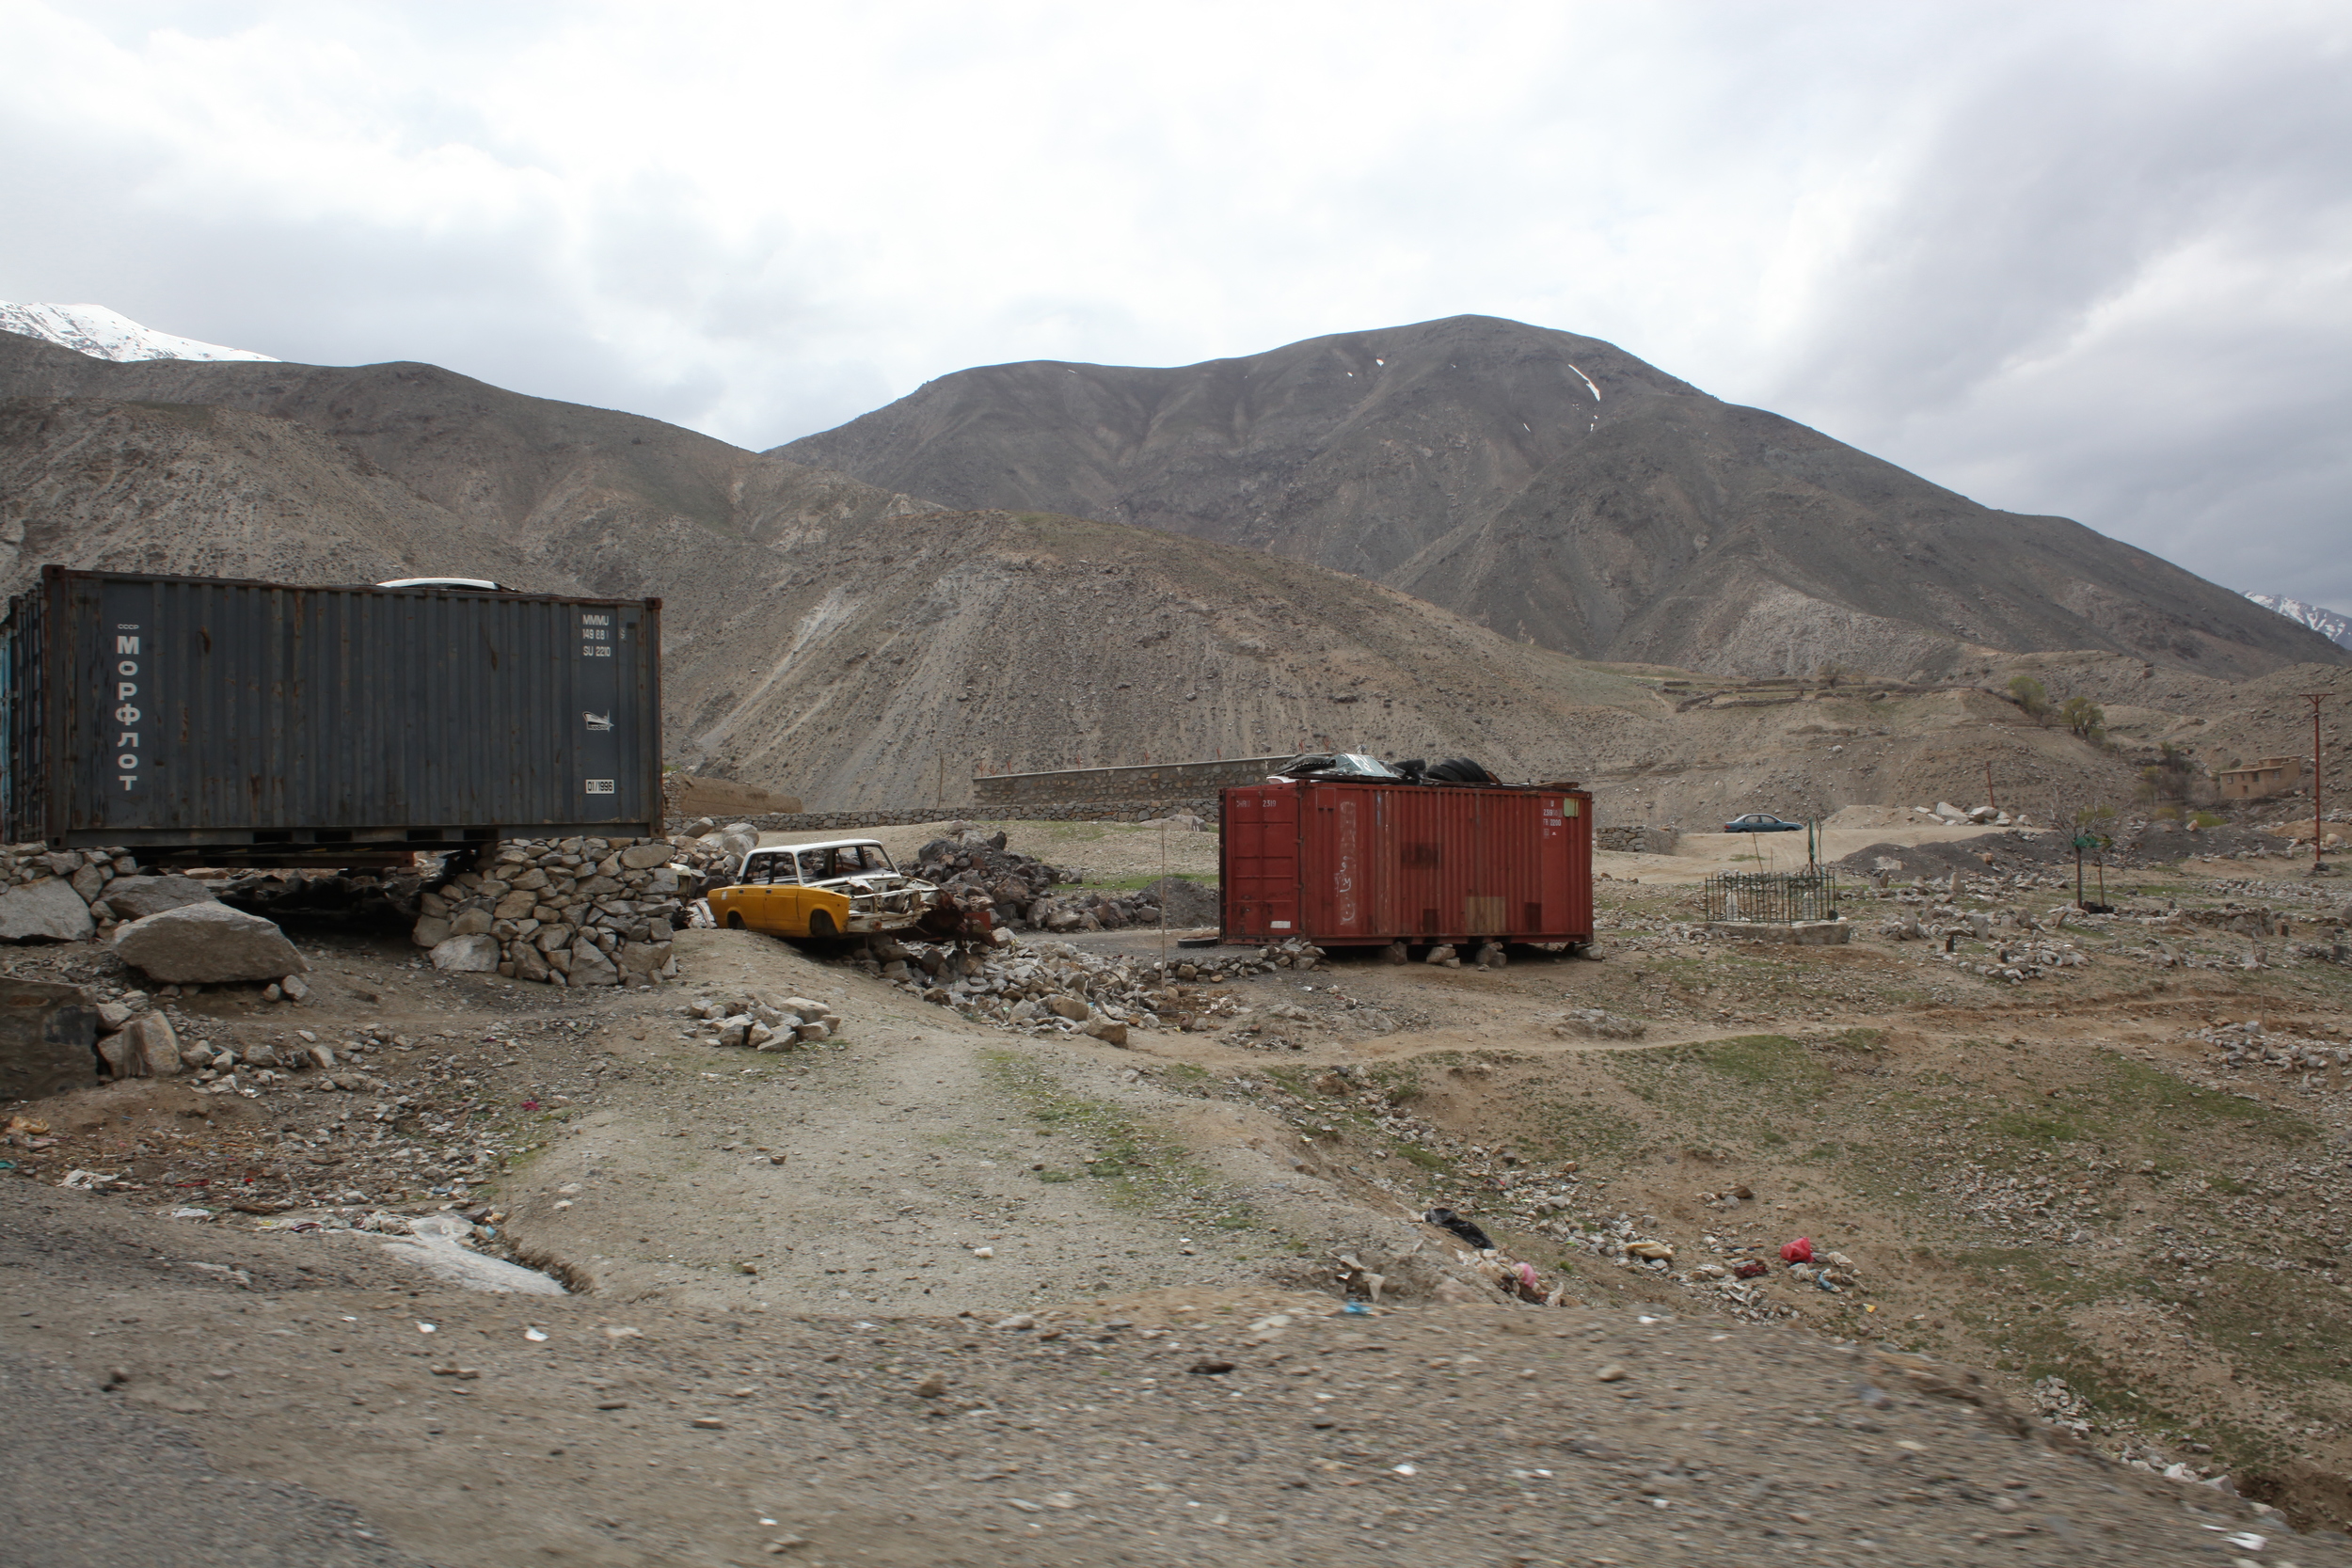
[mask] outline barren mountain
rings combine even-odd
[[[1167,370],[1036,361],[961,371],[842,427],[776,448],[774,453],[956,506],[1068,512],[1254,547],[1364,576],[1441,604],[1507,635],[1579,655],[1757,675],[1809,673],[1828,663],[1895,678],[1979,673],[2004,652],[2099,648],[2228,676],[2347,656],[2182,569],[2068,520],[1995,512],[1779,416],[1720,402],[1601,341],[1481,316],[1304,341],[1265,354]]]
[[[671,747],[682,761],[831,806],[905,802],[988,768],[1274,751],[1325,742],[1477,755],[1525,775],[1597,765],[1612,726],[1667,709],[1644,685],[1503,640],[1425,604],[1339,573],[1113,524],[942,514],[884,491],[634,417],[520,397],[432,368],[103,362],[0,335],[0,531],[11,591],[43,562],[344,582],[427,573],[480,575],[539,591],[663,595]]]
[[[1672,713],[1649,684],[1510,641],[1409,596],[1321,568],[1122,526],[1038,514],[937,515],[897,533],[829,529],[788,541],[768,577],[707,609],[703,631],[672,652],[669,669],[696,700],[673,709],[678,756],[701,768],[755,780],[794,780],[810,800],[875,805],[933,799],[944,772],[950,803],[961,800],[967,773],[1245,754],[1338,745],[1402,755],[1471,754],[1510,777],[1588,777],[1615,754],[1643,752]]]
[[[1751,808],[1825,812],[1849,803],[1918,803],[1964,789],[1992,755],[2008,789],[2130,792],[2130,765],[2056,731],[2022,731],[2007,704],[1968,692],[1730,692],[1698,705],[1661,690],[1663,669],[1601,670],[1345,573],[1152,530],[1054,515],[927,512],[902,496],[627,415],[520,397],[429,367],[146,363],[116,366],[0,334],[0,588],[14,590],[42,562],[330,582],[454,572],[532,589],[664,597],[668,740],[674,760],[829,809],[966,800],[971,773],[1342,746],[1401,756],[1469,754],[1509,775],[1594,781],[1607,819],[1692,823]],[[2050,690],[2107,700],[2137,738],[2168,736],[2226,687],[2112,655],[2082,655],[2048,671]]]

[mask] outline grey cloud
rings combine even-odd
[[[1433,37],[1412,13],[1320,37],[1310,16],[1204,56],[1095,12],[1042,13],[1011,29],[881,21],[863,39],[832,36],[829,71],[868,84],[860,113],[755,149],[696,119],[691,83],[646,80],[644,102],[516,102],[539,30],[453,11],[352,13],[259,4],[199,15],[226,48],[249,25],[329,38],[389,86],[336,134],[398,145],[412,176],[444,144],[478,159],[484,186],[437,209],[334,199],[212,154],[207,125],[115,113],[106,89],[0,102],[0,297],[102,303],[163,329],[310,361],[422,358],[522,391],[644,412],[758,448],[830,426],[963,365],[1036,356],[1168,364],[1259,350],[1318,333],[1483,310],[1610,338],[1713,393],[1783,411],[1994,505],[2073,515],[2226,582],[2352,608],[2341,431],[2352,410],[2352,315],[2329,269],[2352,243],[2345,24],[2334,9],[2295,5],[1535,8]],[[585,113],[629,118],[623,169],[520,145],[528,129]],[[106,24],[135,57],[151,25],[194,26],[184,7],[151,7]],[[759,49],[710,18],[710,48]],[[290,86],[284,135],[306,134]]]
[[[2071,515],[2235,587],[2291,580],[2300,596],[2352,603],[2352,562],[2330,544],[2345,532],[2347,463],[2339,435],[2352,412],[2352,312],[2344,309],[2338,259],[2352,230],[2352,96],[2344,91],[2342,30],[2294,24],[2303,16],[2257,10],[2224,30],[2166,48],[2090,47],[1980,71],[1939,104],[1941,128],[1886,203],[1819,280],[1820,300],[1800,350],[1769,388],[1773,405],[1995,505]]]

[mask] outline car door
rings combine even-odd
[[[714,895],[714,911],[722,925],[731,925],[739,921],[747,928],[764,929],[767,917],[767,898],[769,890],[764,879],[769,873],[769,857],[755,854],[747,856],[736,880]]]
[[[771,934],[792,936],[804,935],[806,890],[799,858],[789,853],[775,856],[771,881],[764,890],[766,922],[761,928]]]

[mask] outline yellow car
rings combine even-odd
[[[850,839],[815,844],[755,849],[747,854],[733,884],[708,893],[706,899],[718,925],[787,937],[820,939],[905,929],[920,924],[932,908],[938,891],[932,884],[899,874],[878,840]]]

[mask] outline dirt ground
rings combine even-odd
[[[2168,875],[2104,922],[1971,935],[1966,913],[2049,922],[2063,895],[2028,871],[1857,901],[1851,945],[1800,949],[1693,940],[1689,887],[1604,884],[1601,955],[1457,970],[1347,956],[1232,981],[1216,1031],[1136,1030],[1127,1047],[993,1028],[825,955],[732,931],[682,937],[683,983],[646,993],[573,993],[421,969],[397,931],[305,930],[318,990],[295,1009],[228,987],[177,1002],[189,1028],[362,1042],[358,1087],[202,1095],[185,1080],[96,1088],[19,1108],[0,1192],[0,1317],[9,1335],[11,1525],[28,1531],[101,1430],[66,1413],[92,1397],[175,1462],[155,1474],[219,1504],[181,1560],[506,1562],[1547,1562],[2352,1560],[2342,1536],[2292,1531],[2344,1524],[2346,1411],[2346,971],[2316,952],[2344,914],[2330,884],[2262,880],[2230,862],[2227,880]],[[484,1244],[553,1272],[575,1293],[537,1298],[456,1291],[354,1221],[454,1210],[484,1218]],[[693,1002],[801,995],[839,1011],[839,1041],[772,1054],[698,1043],[682,1013]],[[1436,1202],[1470,1217],[1563,1304],[1444,1299],[1470,1255],[1418,1214]],[[119,984],[105,955],[57,947],[13,954],[17,973]],[[1342,1253],[1393,1283],[1344,1312]],[[1801,1279],[1777,1249],[1800,1235],[1845,1272]],[[1093,838],[1105,876],[1145,850],[1132,832]],[[1950,945],[1881,934],[1905,916],[1958,930]],[[121,1191],[61,1190],[73,1170],[111,1172]],[[224,1521],[248,1526],[250,1556],[219,1555]]]

